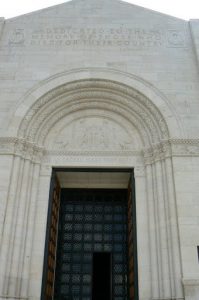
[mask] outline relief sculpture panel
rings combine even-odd
[[[137,133],[132,134],[132,132],[126,128],[114,121],[105,117],[90,116],[77,119],[69,123],[60,130],[56,130],[54,133],[55,138],[53,144],[51,147],[52,150],[69,151],[112,151],[133,150],[138,149],[137,137]]]

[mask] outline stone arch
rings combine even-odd
[[[84,80],[75,82],[69,83],[60,87],[41,98],[33,105],[19,127],[18,135],[23,138],[28,139],[28,141],[33,142],[42,146],[45,138],[47,135],[49,130],[61,119],[70,114],[88,109],[93,109],[104,110],[108,113],[114,113],[119,115],[130,122],[134,127],[138,129],[140,135],[145,146],[150,144],[159,142],[160,140],[169,138],[169,134],[166,123],[160,113],[147,98],[132,89],[114,82],[99,80]],[[55,92],[57,96],[53,96]]]
[[[139,233],[147,232],[147,247],[145,257],[150,263],[150,279],[146,276],[152,286],[149,297],[159,299],[182,298],[180,252],[179,254],[178,230],[176,215],[175,191],[174,187],[171,145],[169,139],[174,135],[180,136],[181,131],[174,111],[165,97],[156,89],[138,77],[110,69],[81,69],[56,75],[40,83],[27,93],[14,113],[8,129],[11,139],[13,155],[13,165],[9,192],[12,197],[9,204],[12,214],[12,219],[8,213],[7,218],[16,224],[16,236],[13,235],[9,222],[5,222],[5,233],[11,232],[12,238],[9,243],[3,242],[4,248],[2,254],[7,253],[7,259],[2,255],[2,270],[6,275],[0,286],[0,290],[10,295],[18,293],[19,284],[16,278],[24,278],[21,284],[26,286],[27,274],[29,274],[30,287],[35,296],[33,279],[30,270],[34,270],[34,252],[29,245],[40,238],[39,233],[45,234],[45,222],[39,222],[47,217],[47,207],[52,166],[74,167],[79,166],[94,167],[98,166],[119,168],[130,167],[135,168],[135,176],[137,187],[137,203],[139,207],[138,221],[143,219],[143,202],[145,206],[145,215],[149,222],[142,229],[141,222],[138,227]],[[138,137],[141,147],[137,153],[116,147],[108,153],[94,151],[89,153],[87,157],[80,147],[80,155],[76,153],[69,154],[71,150],[61,153],[51,151],[49,141],[53,142],[56,134],[52,135],[52,128],[57,127],[57,132],[72,121],[79,120],[81,114],[86,117],[106,119],[115,124],[125,133],[130,128]],[[40,242],[40,259],[37,272],[42,275],[43,257],[43,244]],[[35,210],[42,198],[43,208]],[[25,290],[21,295],[26,299],[29,292]],[[140,243],[140,253],[144,251]],[[24,259],[27,257],[32,257],[31,261]],[[41,285],[41,277],[36,283]],[[23,223],[18,224],[19,216]],[[2,239],[7,241],[6,233]],[[31,233],[26,240],[28,230]],[[169,242],[165,249],[165,241]],[[38,288],[37,294],[41,293]],[[66,119],[66,123],[61,122]]]
[[[158,91],[148,83],[135,76],[114,70],[98,69],[86,69],[76,70],[56,75],[42,82],[30,91],[22,100],[15,112],[9,127],[9,135],[20,137],[42,146],[44,142],[45,137],[52,126],[67,114],[72,113],[78,110],[93,109],[104,109],[122,116],[131,123],[138,130],[144,146],[148,146],[171,137],[171,127],[174,134],[180,131],[180,127],[178,121],[175,117],[173,109],[170,106],[167,99]]]

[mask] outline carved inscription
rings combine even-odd
[[[72,48],[101,48],[105,47],[129,49],[135,49],[165,47],[185,47],[186,45],[185,32],[178,30],[167,30],[167,31],[156,29],[119,26],[117,27],[87,27],[83,28],[77,27],[69,27],[41,28],[31,31],[26,41],[26,44],[32,47],[36,46],[40,47],[57,48],[55,47]],[[24,29],[19,29],[16,31],[11,32],[10,37],[9,44],[14,45],[22,41],[24,37]]]
[[[31,45],[46,45],[51,46],[55,45],[64,46],[86,46],[90,47],[94,46],[103,47],[119,47],[117,46],[125,47],[129,46],[134,47],[148,47],[161,46],[162,42],[161,34],[159,30],[152,30],[136,29],[120,27],[118,28],[69,28],[47,28],[42,30],[36,31],[32,34]]]

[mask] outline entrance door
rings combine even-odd
[[[127,190],[87,189],[63,189],[61,195],[61,201],[59,223],[59,233],[58,238],[55,279],[54,299],[91,300],[93,295],[93,300],[98,300],[102,289],[104,292],[104,300],[111,300],[111,292],[113,295],[113,299],[122,300],[127,299],[127,207]],[[111,256],[112,258],[112,266],[111,263]]]
[[[54,172],[52,178],[46,240],[44,265],[42,291],[41,299],[44,300],[99,300],[138,300],[137,267],[136,222],[135,193],[134,177],[132,176],[130,180],[128,189],[60,189],[59,184]]]

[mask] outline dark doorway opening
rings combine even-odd
[[[111,253],[101,252],[95,252],[97,253],[93,253],[93,266],[92,287],[92,300],[112,300],[112,257]]]
[[[135,184],[133,172],[130,176],[128,190],[126,188],[108,189],[100,186],[98,189],[89,188],[64,188],[59,186],[61,170],[53,170],[50,189],[48,219],[47,225],[45,251],[43,277],[41,299],[50,300],[61,300],[65,299],[70,300],[111,300],[115,299],[120,300],[138,300],[137,247],[136,227]],[[104,170],[107,172],[116,172],[116,170]],[[90,171],[83,169],[84,173]],[[64,172],[72,171],[67,169]],[[100,169],[95,171],[100,173]]]

